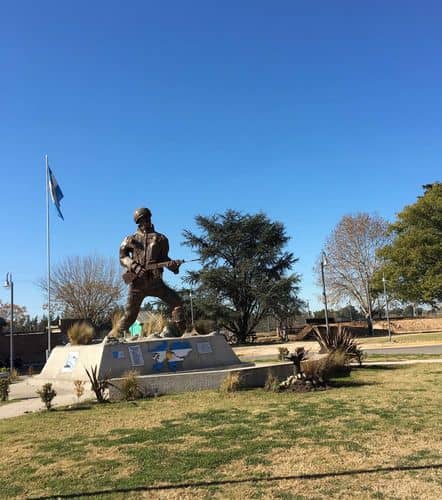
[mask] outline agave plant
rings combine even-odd
[[[101,378],[98,375],[98,366],[96,365],[90,367],[89,371],[86,367],[85,370],[91,384],[91,388],[95,394],[97,399],[98,403],[104,403],[107,401],[106,396],[106,389],[112,385],[109,380],[109,377],[105,377]]]
[[[344,354],[347,360],[356,359],[361,366],[363,353],[353,335],[347,327],[339,325],[338,327],[330,327],[328,335],[325,328],[313,327],[315,337],[321,347],[321,352],[336,352],[338,351]]]

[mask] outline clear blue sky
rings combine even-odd
[[[441,180],[442,134],[442,7],[440,2],[417,1],[210,1],[69,1],[2,1],[0,17],[0,70],[1,220],[0,273],[13,272],[17,303],[25,305],[32,314],[41,314],[42,297],[34,282],[45,273],[45,209],[44,154],[48,153],[51,166],[66,196],[62,203],[65,223],[53,214],[52,249],[54,263],[66,256],[96,254],[116,257],[121,239],[133,231],[132,212],[138,205],[151,207],[156,228],[170,237],[172,257],[191,258],[188,248],[181,247],[183,228],[194,228],[194,215],[218,213],[230,207],[246,212],[265,211],[271,218],[283,221],[291,238],[290,248],[299,259],[296,269],[303,276],[301,297],[320,307],[312,269],[328,234],[344,214],[366,211],[391,219],[406,205],[414,202],[424,183]],[[8,290],[0,289],[0,299],[8,302]],[[170,272],[169,283],[180,284]]]

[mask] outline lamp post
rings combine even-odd
[[[329,336],[329,328],[328,315],[327,304],[326,289],[325,284],[324,267],[328,265],[325,252],[322,252],[321,265],[321,272],[323,288],[324,308],[325,312],[326,330],[327,336]]]
[[[13,303],[14,297],[14,284],[12,280],[12,273],[7,273],[4,285],[5,288],[9,288],[11,293],[10,304],[10,317],[11,315],[10,324],[10,372],[11,374],[14,367],[13,339],[14,317],[14,307]]]
[[[194,319],[193,302],[192,289],[190,289],[189,294],[190,299],[191,317],[192,331],[196,330],[195,329],[194,323]]]
[[[388,328],[389,340],[391,343],[391,328],[389,314],[388,297],[386,289],[386,281],[384,273],[383,274],[382,280],[383,284],[383,288],[384,292],[386,316],[387,320]]]

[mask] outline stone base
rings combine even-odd
[[[280,381],[284,380],[291,375],[293,375],[293,363],[289,362],[280,362],[276,363],[265,363],[257,365],[253,365],[244,363],[237,365],[216,370],[211,369],[202,371],[195,371],[156,375],[145,375],[137,378],[138,383],[143,393],[157,395],[214,389],[218,389],[226,377],[233,373],[239,373],[241,376],[241,386],[250,388],[255,387],[263,387],[270,372],[271,374]],[[114,386],[109,388],[109,399],[114,400],[118,400],[122,398],[122,394],[118,389],[122,383],[122,379],[118,378],[111,381]]]
[[[235,365],[244,366],[222,335],[211,334],[194,336],[183,338],[144,338],[133,340],[116,339],[112,340],[105,339],[100,344],[58,346],[54,348],[41,373],[33,378],[35,384],[50,382],[54,384],[72,384],[76,380],[89,381],[85,370],[97,367],[98,378],[120,379],[127,371],[135,371],[142,375],[159,375],[187,372],[193,370],[220,369]]]

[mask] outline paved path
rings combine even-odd
[[[302,347],[311,352],[317,352],[319,349],[319,344],[315,341],[308,341],[304,342],[292,342],[262,346],[256,345],[239,347],[234,348],[235,353],[239,356],[242,361],[266,360],[277,359],[280,347],[284,347],[293,352],[298,347]],[[362,345],[362,350],[367,354],[381,354],[385,355],[410,354],[430,354],[435,355],[442,354],[442,345],[437,345],[407,346],[401,347],[381,344],[371,347],[368,343],[366,346]]]
[[[426,345],[424,346],[420,346],[394,347],[386,346],[385,348],[367,349],[362,349],[368,354],[381,354],[385,355],[408,354],[431,354],[433,355],[442,354],[442,345]]]
[[[30,385],[27,379],[11,384],[10,388],[9,403],[0,405],[0,419],[13,417],[29,413],[40,411],[46,409],[40,398],[36,393],[36,387]],[[57,395],[53,401],[53,407],[65,406],[76,403],[76,400],[73,391],[57,390]],[[89,391],[85,391],[89,394],[85,394],[82,399],[89,398],[93,396]]]

